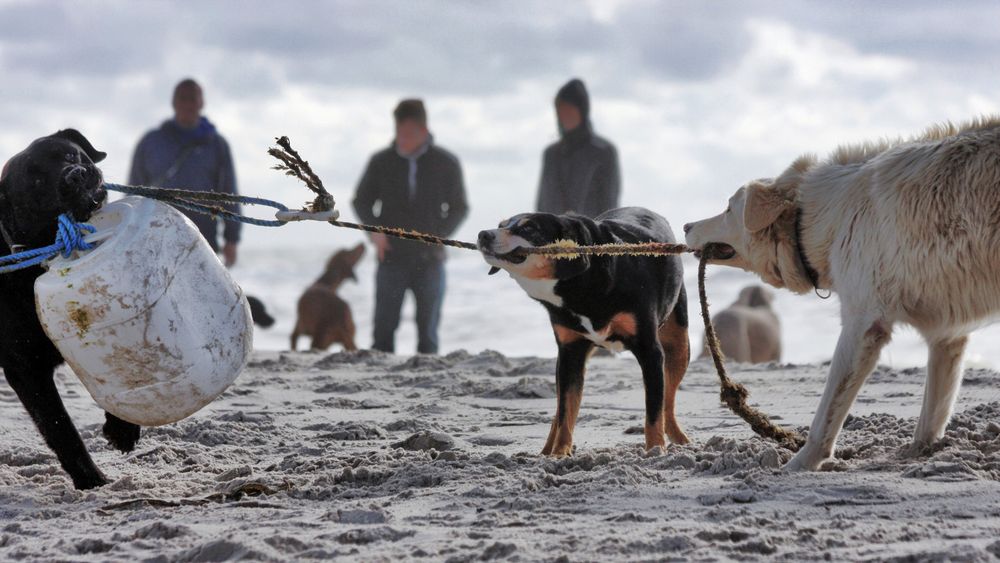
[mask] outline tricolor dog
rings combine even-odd
[[[840,298],[842,328],[825,389],[804,446],[786,466],[790,470],[814,470],[832,456],[836,439],[850,408],[897,323],[910,324],[920,332],[929,345],[928,372],[923,404],[910,453],[918,454],[944,434],[961,382],[961,362],[969,332],[997,317],[1000,306],[1000,117],[991,117],[956,126],[938,126],[911,140],[843,146],[822,162],[811,156],[802,156],[776,178],[751,181],[736,192],[723,214],[685,226],[687,245],[698,250],[711,243],[723,245],[720,262],[759,274],[766,283],[804,294],[815,289],[836,291]]]
[[[640,364],[645,388],[645,448],[665,445],[664,432],[674,444],[689,442],[675,418],[675,395],[689,363],[688,317],[681,259],[676,256],[580,256],[566,260],[518,251],[564,240],[583,245],[612,243],[675,242],[667,220],[645,209],[632,207],[611,210],[593,219],[581,216],[540,213],[517,215],[501,223],[498,229],[479,232],[478,245],[492,273],[505,269],[525,291],[547,309],[558,347],[557,374],[557,408],[542,455],[565,456],[572,453],[574,428],[582,398],[586,361],[596,346],[631,351]]]

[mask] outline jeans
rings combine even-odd
[[[445,271],[443,262],[436,259],[401,259],[388,256],[378,265],[376,280],[373,349],[394,353],[394,334],[399,325],[404,296],[407,289],[412,291],[416,304],[416,319],[418,335],[417,353],[438,354],[438,329],[445,288]]]

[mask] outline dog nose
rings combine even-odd
[[[83,166],[75,165],[66,173],[65,178],[68,183],[75,186],[78,186],[84,183],[87,175],[86,169]]]
[[[690,223],[688,223],[683,225],[683,230],[685,234],[688,234],[691,229],[693,225]]]
[[[481,248],[487,246],[495,240],[495,235],[493,232],[486,230],[479,232],[478,239],[478,244]]]

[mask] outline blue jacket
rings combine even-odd
[[[160,127],[145,134],[136,148],[129,177],[130,184],[203,191],[211,191],[237,194],[237,189],[233,162],[228,144],[207,119],[202,117],[199,125],[191,129],[182,128],[172,119],[165,121]],[[218,218],[181,209],[195,224],[214,250],[218,250]],[[223,238],[226,243],[239,243],[241,222],[224,221]],[[241,208],[237,203],[224,206],[227,210],[239,213]]]

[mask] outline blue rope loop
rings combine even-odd
[[[75,250],[90,250],[94,248],[94,245],[89,243],[84,240],[84,233],[90,234],[96,232],[96,228],[90,224],[73,222],[65,213],[59,216],[59,222],[55,245],[63,247],[62,252],[64,258],[69,258]]]
[[[273,227],[283,226],[287,222],[278,220],[265,220],[252,218],[229,211],[220,206],[210,204],[240,203],[244,204],[269,206],[280,211],[288,211],[287,206],[275,201],[261,198],[216,192],[202,192],[187,190],[141,186],[133,186],[105,183],[104,187],[108,190],[133,195],[138,195],[155,199],[192,211],[209,215],[221,217],[226,220],[241,222],[258,226]]]
[[[55,242],[51,245],[37,249],[29,250],[0,257],[0,264],[7,264],[0,267],[0,274],[21,270],[38,265],[62,253],[64,257],[69,258],[74,251],[94,249],[94,245],[85,241],[83,237],[87,234],[96,232],[96,228],[88,224],[75,222],[67,214],[63,214],[58,217],[57,233]]]

